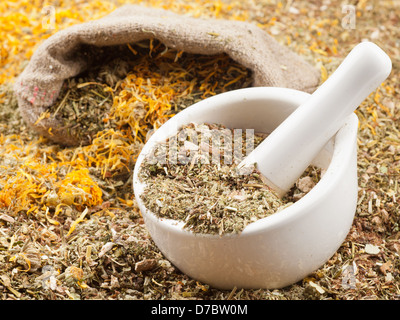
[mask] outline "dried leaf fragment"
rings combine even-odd
[[[141,261],[136,263],[135,266],[135,270],[136,272],[140,272],[147,271],[153,269],[157,266],[157,260],[155,259],[145,259]]]
[[[367,254],[376,255],[380,253],[380,251],[379,247],[371,244],[366,244],[365,247],[365,251]]]
[[[0,220],[2,220],[10,223],[14,223],[15,221],[16,220],[12,217],[6,214],[2,214],[1,216],[0,214]]]
[[[303,192],[306,193],[310,191],[315,185],[315,183],[310,176],[306,176],[306,177],[301,178],[296,182],[296,186]]]
[[[115,243],[113,242],[107,242],[101,249],[99,253],[99,258],[100,258],[114,247]]]
[[[73,232],[78,224],[83,221],[83,220],[88,212],[88,208],[85,208],[85,209],[82,213],[79,218],[74,221],[71,226],[67,235],[68,236]]]

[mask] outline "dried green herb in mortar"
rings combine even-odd
[[[321,170],[311,167],[287,196],[281,199],[266,185],[260,172],[255,168],[252,173],[245,175],[238,173],[237,166],[245,155],[262,142],[266,135],[254,133],[250,131],[232,130],[216,124],[191,124],[178,130],[177,135],[156,146],[143,162],[141,167],[140,178],[146,185],[145,189],[141,197],[146,207],[160,217],[184,221],[184,227],[196,233],[222,234],[239,233],[250,223],[284,209],[300,198],[313,187],[320,177]]]

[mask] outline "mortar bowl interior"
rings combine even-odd
[[[272,215],[249,224],[239,235],[223,235],[197,234],[182,228],[183,222],[159,218],[145,207],[141,199],[145,185],[138,179],[139,169],[144,159],[157,142],[163,141],[176,133],[179,128],[191,122],[202,123],[220,123],[229,128],[242,129],[253,129],[257,132],[270,133],[303,102],[309,97],[308,93],[286,88],[268,87],[254,87],[236,90],[214,96],[199,102],[185,109],[170,119],[155,132],[144,146],[137,160],[134,171],[133,184],[136,200],[150,235],[164,256],[184,273],[193,278],[219,289],[246,288],[264,288],[268,289],[281,288],[299,281],[320,267],[336,252],[347,236],[353,221],[357,203],[357,140],[358,118],[354,113],[347,117],[343,126],[325,146],[311,164],[327,170],[310,192],[290,206]]]

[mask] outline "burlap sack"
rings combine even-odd
[[[87,69],[93,57],[84,54],[81,48],[91,46],[95,48],[132,43],[151,38],[159,40],[168,47],[194,54],[212,55],[222,53],[228,54],[231,58],[252,71],[254,86],[273,86],[286,87],[311,92],[315,89],[319,82],[319,72],[301,58],[277,42],[265,32],[250,23],[217,19],[199,19],[173,13],[168,11],[132,5],[126,5],[116,10],[104,18],[73,26],[56,33],[41,44],[36,51],[25,69],[16,81],[14,89],[18,100],[20,111],[27,124],[41,134],[58,143],[66,145],[75,145],[80,143],[73,138],[52,118],[42,120],[35,124],[39,116],[56,101],[64,80],[77,75]],[[47,131],[52,127],[51,134]]]

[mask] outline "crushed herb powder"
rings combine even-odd
[[[240,174],[237,169],[237,165],[245,154],[249,152],[263,141],[266,135],[258,133],[243,132],[239,135],[219,124],[198,124],[192,123],[181,128],[175,136],[169,138],[163,143],[156,145],[143,162],[139,175],[140,179],[146,185],[141,198],[147,208],[161,218],[165,218],[184,221],[184,228],[199,233],[218,234],[218,235],[239,233],[250,223],[273,214],[289,206],[306,193],[302,187],[306,183],[308,187],[315,185],[320,178],[321,170],[310,166],[302,177],[303,184],[299,183],[282,199],[269,187],[265,184],[263,175],[256,168],[249,174]],[[192,137],[199,137],[195,144]],[[226,157],[230,152],[233,157]]]

